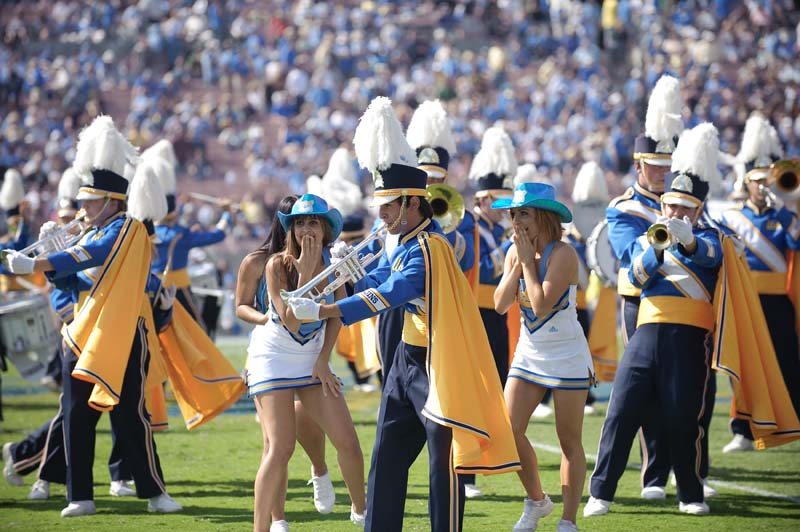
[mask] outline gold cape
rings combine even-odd
[[[428,348],[427,369],[429,380],[429,392],[422,414],[438,424],[451,427],[453,435],[453,459],[456,472],[490,474],[520,470],[520,464],[498,374],[474,296],[467,280],[461,271],[447,240],[441,235],[422,232],[418,237],[426,263],[427,275],[425,293],[427,309]]]

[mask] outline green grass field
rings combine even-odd
[[[34,476],[25,477],[26,487],[16,488],[0,480],[0,531],[84,530],[89,531],[140,530],[213,531],[252,529],[253,482],[261,451],[261,435],[250,400],[242,400],[230,412],[189,434],[178,417],[171,417],[172,430],[155,436],[169,493],[185,507],[183,512],[170,515],[147,514],[145,501],[108,496],[107,460],[111,443],[107,415],[99,423],[94,477],[98,515],[64,521],[58,514],[65,504],[65,487],[53,486],[49,501],[28,501],[26,497]],[[712,458],[711,480],[718,482],[719,496],[709,500],[712,514],[701,518],[678,514],[674,488],[669,487],[667,501],[644,504],[639,497],[638,472],[630,470],[623,477],[612,512],[604,517],[577,520],[581,530],[614,531],[787,531],[800,529],[800,442],[763,452],[723,455],[719,449],[730,439],[727,427],[728,387],[722,379],[710,435]],[[307,485],[310,463],[299,447],[290,464],[287,516],[293,532],[316,531],[356,531],[348,519],[349,501],[336,464],[334,449],[329,446],[327,455],[337,493],[337,505],[333,513],[322,517],[313,508],[311,487]],[[511,530],[522,509],[523,492],[515,474],[478,478],[485,497],[467,502],[464,532]],[[2,441],[19,440],[55,413],[57,396],[31,387],[12,373],[2,375],[6,419],[0,434]],[[553,419],[531,421],[528,434],[534,442],[544,444],[538,452],[544,486],[556,503],[555,513],[540,522],[539,530],[555,530],[560,510],[559,455],[545,450],[558,446]],[[404,531],[429,531],[427,515],[427,457],[424,451],[411,471]],[[368,465],[373,443],[379,395],[348,391],[348,400]],[[585,418],[584,443],[587,454],[595,455],[606,404],[599,404],[600,414]],[[244,341],[224,344],[224,351],[239,368],[244,364]],[[347,369],[337,359],[337,373],[349,377]],[[638,449],[633,450],[630,463],[638,463]]]

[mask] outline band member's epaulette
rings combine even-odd
[[[628,187],[623,194],[616,197],[609,202],[609,207],[615,207],[619,202],[630,199],[634,196],[634,187]]]

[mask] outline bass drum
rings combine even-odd
[[[611,288],[615,288],[617,283],[618,262],[611,247],[608,236],[608,224],[607,220],[603,220],[595,226],[587,240],[586,251],[587,265],[592,269],[602,282],[603,286]]]
[[[0,334],[6,358],[13,363],[22,377],[29,381],[38,383],[47,372],[47,366],[61,339],[49,301],[46,295],[28,292],[17,291],[0,294]]]

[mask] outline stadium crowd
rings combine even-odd
[[[42,219],[51,211],[56,183],[73,158],[76,132],[100,111],[115,114],[134,144],[145,147],[165,136],[174,142],[183,181],[218,179],[231,197],[255,197],[249,221],[255,224],[238,236],[261,236],[265,229],[257,223],[271,218],[270,206],[287,192],[302,193],[306,176],[323,173],[332,149],[350,142],[359,115],[375,95],[386,95],[393,99],[403,124],[424,98],[441,98],[451,116],[458,153],[450,171],[455,185],[465,187],[468,166],[486,129],[499,120],[512,137],[521,163],[533,163],[566,197],[579,167],[585,160],[596,160],[605,169],[612,193],[628,183],[633,140],[643,120],[647,95],[662,73],[671,73],[682,79],[687,127],[710,119],[720,130],[722,151],[735,154],[744,122],[752,109],[759,109],[775,124],[789,157],[800,155],[800,68],[793,59],[800,50],[798,13],[792,1],[682,1],[670,7],[652,0],[626,0],[598,2],[517,0],[454,2],[264,2],[252,0],[117,0],[105,3],[37,1],[8,4],[0,17],[3,38],[0,59],[0,166],[19,168],[25,178],[29,201]]]

